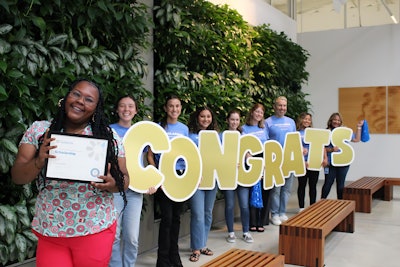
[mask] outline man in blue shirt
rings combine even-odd
[[[273,106],[275,114],[271,116],[265,120],[265,124],[267,128],[270,140],[274,140],[278,141],[283,148],[285,141],[287,133],[296,131],[296,126],[294,120],[286,116],[285,115],[287,111],[287,98],[283,96],[279,96],[275,101]],[[291,192],[291,188],[293,181],[295,175],[291,174],[285,181],[285,184],[280,187],[275,187],[271,189],[270,197],[271,203],[271,220],[272,224],[276,225],[280,225],[284,221],[288,220],[288,217],[286,215],[286,208]]]

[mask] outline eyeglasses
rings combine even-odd
[[[84,103],[90,106],[93,106],[97,104],[94,98],[92,97],[86,96],[82,96],[82,95],[79,91],[75,90],[71,90],[73,91],[70,91],[69,96],[75,100],[77,100],[83,97],[83,99]]]

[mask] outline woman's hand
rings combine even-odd
[[[57,139],[48,137],[48,133],[49,129],[47,129],[44,135],[43,142],[43,143],[40,147],[36,158],[34,158],[35,162],[35,167],[39,168],[37,169],[41,169],[44,167],[45,163],[48,158],[56,158],[56,156],[54,155],[50,155],[49,152],[52,149],[56,148],[58,146],[50,146],[50,143],[55,140]]]
[[[156,187],[150,187],[147,192],[147,194],[151,195],[155,193],[156,193],[157,189]]]
[[[112,193],[119,192],[118,188],[116,185],[115,179],[112,177],[110,171],[111,165],[112,164],[108,163],[107,175],[103,176],[99,176],[98,178],[104,180],[104,182],[103,183],[99,182],[91,182],[91,185],[96,188],[103,191],[114,192]]]

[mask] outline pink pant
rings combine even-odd
[[[47,237],[33,231],[38,238],[38,242],[36,254],[36,267],[43,267],[107,267],[111,256],[113,242],[115,237],[116,227],[116,222],[111,227],[99,233],[80,237],[72,237],[68,238],[60,237]]]

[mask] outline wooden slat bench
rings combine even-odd
[[[237,249],[230,249],[230,250],[222,254],[214,259],[203,265],[200,267],[284,267],[284,256],[280,255],[270,254],[262,252],[253,251]]]
[[[365,176],[345,186],[343,192],[343,199],[356,201],[356,212],[363,212],[370,213],[372,209],[372,198],[379,198],[383,200],[390,200],[392,197],[389,195],[392,189],[389,185],[385,190],[385,180],[390,178],[384,177],[373,177]]]
[[[324,266],[324,251],[325,237],[333,231],[349,232],[354,233],[354,224],[355,202],[347,200],[322,199],[307,208],[280,225],[279,234],[279,253],[285,256],[285,263],[310,267],[319,267]]]

